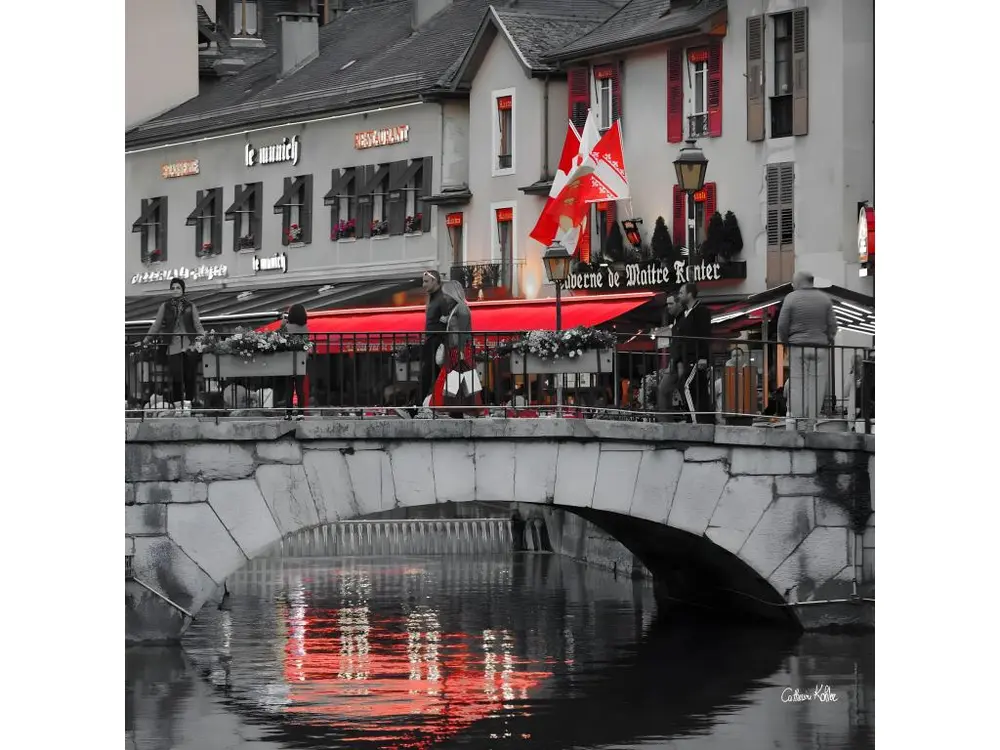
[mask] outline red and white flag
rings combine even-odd
[[[549,196],[536,224],[529,236],[545,246],[549,245],[555,237],[559,227],[558,218],[553,209],[556,200],[568,181],[569,175],[573,168],[573,163],[580,150],[580,136],[572,122],[569,122],[566,136],[556,173],[554,177]]]
[[[630,199],[630,188],[624,162],[623,145],[619,121],[615,121],[613,125],[601,138],[590,154],[594,167],[594,175],[595,189],[601,193],[598,197],[588,198],[587,203],[610,200],[614,201]]]

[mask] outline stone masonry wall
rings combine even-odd
[[[581,420],[335,420],[218,422],[186,419],[126,424],[125,468],[126,532],[136,575],[190,611],[196,611],[227,577],[282,536],[311,525],[402,507],[445,502],[516,502],[592,509],[662,524],[685,531],[732,552],[774,588],[805,601],[845,592],[855,577],[874,585],[874,540],[870,477],[874,456],[874,436],[828,433],[799,433],[724,426],[593,422]],[[856,534],[864,539],[856,555]]]

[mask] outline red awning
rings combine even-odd
[[[308,327],[311,334],[319,334],[316,340],[318,353],[333,353],[341,351],[385,351],[406,343],[419,341],[419,336],[407,336],[425,331],[425,309],[421,306],[335,310],[309,313]],[[553,330],[555,326],[555,299],[547,298],[536,300],[474,301],[469,303],[472,314],[472,327],[475,331],[504,333],[531,330]],[[639,292],[626,294],[568,297],[562,300],[562,327],[566,329],[582,326],[597,326],[629,312],[655,298],[656,292]],[[344,338],[331,336],[328,340],[323,334],[344,334]],[[260,329],[269,330],[279,326],[277,322]],[[390,334],[390,336],[368,336],[368,334]]]

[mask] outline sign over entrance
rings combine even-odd
[[[626,264],[618,268],[604,266],[588,273],[571,273],[567,279],[566,288],[572,290],[578,289],[587,290],[652,289],[660,290],[677,287],[684,283],[693,282],[697,283],[717,280],[745,278],[745,263],[707,263],[703,261],[697,264],[689,264],[680,259],[671,266],[662,265],[656,261],[646,261]]]
[[[144,284],[168,281],[176,277],[186,281],[209,280],[217,278],[224,278],[228,276],[228,270],[226,265],[202,265],[191,269],[183,266],[161,271],[149,271],[134,275],[131,279],[131,284]]]
[[[249,168],[261,164],[291,162],[294,167],[299,163],[300,142],[299,136],[295,135],[290,139],[286,137],[279,142],[258,147],[249,142],[245,143],[244,156],[245,166]]]
[[[409,124],[360,132],[355,133],[354,140],[354,147],[359,150],[408,142]]]

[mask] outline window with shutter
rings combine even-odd
[[[286,246],[290,244],[311,244],[313,180],[312,174],[284,178],[282,195],[274,205],[274,213],[282,215],[282,244]]]
[[[687,118],[688,126],[688,138],[698,138],[708,134],[708,98],[709,94],[708,57],[708,52],[707,48],[688,49],[687,60],[689,67],[687,79],[690,87],[688,99],[688,108],[690,112]]]
[[[261,235],[263,219],[262,202],[262,182],[256,182],[236,186],[234,200],[225,213],[225,220],[233,222],[233,251],[252,251],[261,248]]]
[[[684,67],[682,50],[678,47],[668,50],[667,57],[667,140],[671,143],[680,143],[684,138],[683,111],[684,89]]]
[[[595,108],[598,115],[598,127],[602,133],[609,129],[621,116],[621,86],[620,65],[616,63],[594,66],[594,87],[596,99]]]
[[[355,237],[357,228],[357,192],[356,167],[350,167],[343,170],[336,168],[332,170],[331,179],[331,188],[324,197],[324,204],[331,207],[331,240],[348,239]]]
[[[747,141],[760,141],[764,139],[765,107],[764,29],[764,16],[752,16],[747,19],[746,44],[747,124]]]
[[[140,217],[132,224],[132,231],[140,234],[140,256],[143,263],[163,262],[167,260],[167,197],[157,197],[150,199],[142,199]]]
[[[784,13],[773,16],[774,82],[773,94],[770,98],[770,138],[787,137],[793,135],[793,74],[792,13]]]
[[[808,134],[808,8],[792,10],[791,31],[792,79],[792,135],[799,136]]]
[[[589,72],[587,67],[570,68],[567,73],[568,79],[568,103],[569,109],[568,116],[578,131],[584,129],[590,105],[590,91]]]
[[[720,42],[715,42],[708,47],[707,75],[708,79],[707,88],[708,134],[711,137],[720,137],[722,133],[722,46]]]
[[[386,199],[388,208],[389,235],[398,235],[404,233],[407,205],[407,195],[405,191],[405,175],[409,164],[405,161],[390,162],[388,191]]]
[[[222,250],[222,224],[223,212],[222,207],[223,189],[220,187],[202,191],[198,190],[196,194],[196,207],[186,219],[186,225],[195,227],[195,253],[197,257],[204,257],[221,254]]]
[[[794,272],[794,162],[785,162],[767,165],[766,177],[767,189],[766,227],[767,245],[766,284],[771,287],[790,282]]]
[[[420,218],[420,228],[422,232],[429,232],[431,229],[431,219],[433,206],[424,202],[422,197],[430,197],[433,193],[433,158],[429,156],[425,156],[421,161],[419,189],[418,199],[415,205],[416,213]]]

